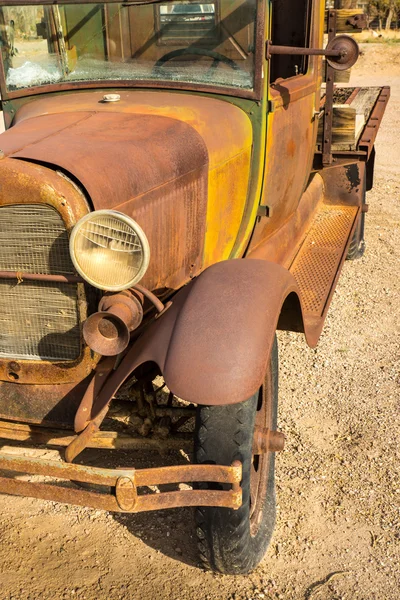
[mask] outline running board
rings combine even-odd
[[[341,265],[344,260],[350,236],[359,210],[359,206],[323,205],[317,214],[300,248],[289,269],[295,278],[300,289],[303,309],[307,317],[321,317],[324,313]]]

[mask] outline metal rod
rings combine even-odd
[[[269,45],[268,50],[269,54],[286,55],[310,55],[339,57],[344,55],[345,51],[332,50],[320,49],[308,48],[285,46],[273,45]]]
[[[108,450],[152,450],[159,451],[160,449],[177,450],[182,449],[189,452],[193,451],[193,435],[189,433],[178,433],[171,437],[165,440],[152,438],[146,438],[119,433],[112,431],[99,431],[88,441],[87,448],[103,449]],[[27,443],[58,447],[62,447],[69,446],[77,436],[68,431],[60,430],[32,425],[31,426],[18,423],[11,423],[0,420],[0,439],[5,439]]]
[[[332,146],[333,104],[334,80],[334,70],[331,64],[326,60],[326,90],[324,112],[322,146],[322,162],[323,166],[329,166],[332,162],[332,154],[331,150]],[[328,10],[328,44],[336,37],[336,11]]]
[[[188,406],[177,406],[157,405],[155,408],[155,416],[160,417],[166,416],[173,417],[177,417],[186,416],[191,417],[196,415],[196,408],[194,405]],[[125,417],[130,416],[133,412],[133,402],[129,400],[115,400],[112,405],[115,410],[114,413],[108,414],[106,418],[118,420],[118,417]]]
[[[139,284],[135,284],[131,289],[135,290],[142,294],[153,304],[156,309],[158,313],[160,313],[165,309],[165,305],[149,290],[143,286]]]
[[[56,283],[83,283],[84,281],[80,276],[70,275],[37,274],[29,273],[24,273],[16,271],[0,271],[0,279],[16,279],[17,283],[21,283],[25,280],[30,281],[55,282]]]
[[[155,410],[156,416],[160,417],[165,416],[176,417],[180,418],[181,417],[188,417],[188,418],[196,416],[196,408],[184,407],[176,407],[158,406]]]

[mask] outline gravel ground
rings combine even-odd
[[[399,385],[400,381],[399,320],[400,128],[400,47],[368,44],[352,76],[351,85],[392,85],[392,97],[378,137],[375,189],[368,194],[369,210],[366,227],[367,251],[363,259],[345,264],[318,349],[310,350],[298,334],[280,333],[280,427],[287,435],[286,450],[277,457],[278,524],[270,548],[260,567],[248,577],[218,576],[200,569],[195,547],[193,513],[188,509],[134,516],[115,515],[31,499],[0,496],[0,599],[101,599],[142,600],[153,598],[216,600],[253,600],[265,598],[337,600],[354,598],[395,600],[399,599],[400,571]],[[51,456],[47,449],[42,455]]]

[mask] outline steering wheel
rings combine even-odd
[[[196,47],[190,47],[172,51],[165,54],[160,58],[158,59],[153,68],[153,73],[158,72],[164,65],[168,61],[179,56],[194,55],[211,57],[213,61],[210,67],[210,72],[212,72],[218,65],[221,61],[233,69],[239,71],[244,71],[240,66],[231,59],[215,51]]]

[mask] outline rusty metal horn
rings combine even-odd
[[[140,302],[131,292],[123,292],[117,294],[105,295],[99,303],[99,311],[91,315],[84,324],[83,329],[83,334],[85,341],[90,348],[99,354],[106,356],[113,356],[118,354],[125,350],[130,340],[130,332],[137,328],[141,322],[143,317],[143,310]]]

